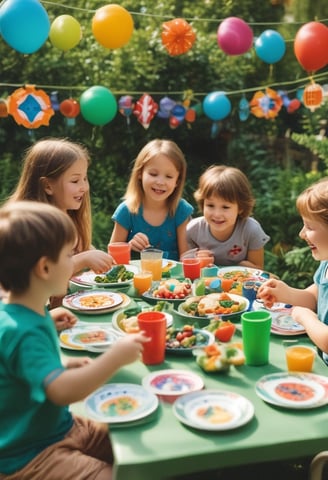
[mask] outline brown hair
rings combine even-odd
[[[69,243],[75,244],[77,235],[75,227],[69,216],[56,207],[31,201],[22,201],[20,202],[8,202],[0,208],[0,283],[4,289],[18,293],[23,292],[28,288],[29,284],[31,271],[40,258],[45,256],[56,262],[63,247]]]
[[[53,204],[53,197],[46,194],[43,184],[43,178],[53,179],[57,179],[77,160],[84,157],[89,165],[90,158],[86,148],[79,144],[70,141],[66,139],[48,138],[39,141],[28,149],[23,160],[23,167],[20,179],[14,192],[9,199],[14,201],[27,200],[39,201],[44,203]],[[92,231],[90,196],[89,192],[86,192],[81,203],[81,207],[77,210],[69,210],[67,213],[72,219],[78,232],[78,241],[79,251],[87,250],[91,247]]]
[[[203,211],[204,204],[204,200],[212,196],[217,196],[222,197],[225,201],[238,204],[240,218],[246,218],[251,215],[255,204],[255,199],[252,193],[250,184],[247,178],[242,171],[237,168],[223,165],[211,165],[199,178],[198,188],[194,193],[194,197],[200,210]]]
[[[129,209],[132,213],[137,213],[143,201],[144,193],[140,179],[145,165],[151,160],[162,154],[172,161],[179,173],[177,185],[174,191],[168,199],[169,214],[173,216],[175,212],[182,194],[185,182],[187,166],[185,158],[181,150],[175,142],[169,140],[155,139],[146,144],[139,153],[135,161],[132,171],[124,197],[125,200]]]
[[[303,217],[309,217],[324,224],[328,225],[328,177],[325,177],[307,188],[299,195],[296,201],[296,206],[299,213]]]

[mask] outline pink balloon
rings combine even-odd
[[[217,40],[218,44],[223,51],[227,54],[232,55],[240,55],[245,53],[252,47],[253,41],[253,31],[246,22],[241,19],[237,17],[230,17],[226,19],[219,25],[217,33]]]

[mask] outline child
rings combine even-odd
[[[202,250],[201,255],[206,250],[214,256],[214,263],[219,266],[228,265],[237,265],[260,269],[264,269],[264,245],[269,241],[270,237],[266,235],[261,226],[251,215],[255,202],[248,179],[239,169],[222,165],[209,167],[201,176],[199,180],[198,188],[194,194],[194,198],[197,202],[199,209],[203,212],[203,216],[191,220],[187,227],[187,239],[189,248],[198,248]]]
[[[91,244],[92,232],[92,226],[89,187],[87,172],[90,160],[87,150],[83,146],[64,139],[49,138],[37,142],[28,150],[24,159],[22,174],[15,191],[11,196],[11,200],[34,200],[52,204],[64,211],[72,218],[78,232],[78,242],[75,250],[73,275],[86,268],[91,269],[97,273],[108,271],[112,267],[113,260],[107,253],[93,248]]]
[[[135,361],[139,356],[147,339],[143,334],[131,334],[124,337],[104,353],[93,360],[81,357],[70,360],[66,368],[61,363],[57,334],[49,312],[44,306],[48,296],[64,294],[73,269],[73,250],[76,240],[76,231],[70,217],[54,206],[24,200],[24,202],[9,202],[0,209],[0,284],[9,294],[7,303],[0,304],[0,416],[1,420],[0,439],[0,479],[13,480],[45,479],[50,480],[64,479],[97,480],[111,479],[112,452],[108,434],[108,427],[83,418],[73,416],[69,410],[69,404],[83,399],[104,383],[121,367]]]
[[[309,337],[317,346],[326,364],[328,364],[328,177],[325,178],[309,187],[298,197],[296,205],[303,221],[303,226],[299,235],[308,244],[314,259],[320,261],[320,265],[314,275],[314,283],[305,289],[292,288],[283,282],[275,279],[270,279],[259,288],[258,295],[269,309],[275,301],[295,305],[292,310],[292,318],[304,327]]]
[[[163,257],[178,261],[182,253],[188,249],[186,238],[186,227],[194,208],[185,200],[181,198],[186,176],[186,163],[183,153],[175,143],[169,140],[156,139],[151,141],[141,150],[136,159],[123,201],[117,208],[112,217],[114,221],[114,227],[109,243],[129,241],[132,251],[139,252],[151,245],[164,251]]]

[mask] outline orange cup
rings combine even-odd
[[[293,345],[295,346],[290,346],[285,349],[286,358],[287,366],[288,371],[311,372],[313,368],[313,365],[316,353],[313,347],[302,345]]]
[[[182,261],[183,266],[183,270],[185,278],[189,278],[190,280],[194,280],[198,278],[200,278],[200,259],[198,258],[183,258]]]
[[[133,279],[134,288],[136,289],[139,295],[141,295],[146,291],[150,289],[152,285],[152,279],[153,277],[152,272],[144,271],[140,271],[142,272],[135,273]]]
[[[111,255],[117,264],[129,264],[131,257],[131,248],[129,243],[127,242],[115,242],[108,244],[108,254]]]
[[[140,330],[145,332],[146,336],[151,338],[151,340],[143,344],[142,360],[145,365],[153,365],[163,363],[165,358],[166,336],[167,323],[165,314],[163,312],[153,311],[146,311],[138,314],[137,317]]]

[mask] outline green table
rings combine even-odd
[[[167,356],[164,364],[148,368],[139,361],[120,370],[110,381],[141,384],[143,377],[153,371],[171,368],[184,369],[193,371],[203,377],[206,389],[224,389],[242,394],[254,404],[255,416],[249,423],[234,430],[222,432],[207,432],[190,428],[182,424],[174,415],[170,404],[160,402],[158,410],[146,421],[137,425],[121,427],[110,426],[110,435],[113,445],[115,458],[114,473],[114,480],[160,480],[188,473],[263,462],[288,460],[311,456],[326,448],[328,443],[327,406],[305,410],[293,410],[274,406],[265,402],[257,396],[254,386],[257,380],[264,375],[286,370],[282,340],[287,337],[271,335],[270,362],[267,366],[256,367],[244,366],[231,368],[229,374],[207,374],[198,367],[193,357]],[[91,316],[81,315],[79,319],[94,322],[111,321],[111,315]],[[328,369],[318,357],[315,362],[314,373],[327,376]],[[83,401],[72,406],[74,412],[85,414]],[[303,341],[308,342],[306,335]]]

